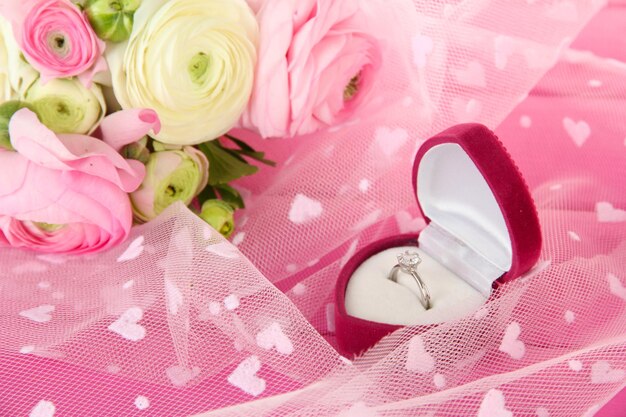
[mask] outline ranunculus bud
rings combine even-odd
[[[0,147],[9,150],[13,150],[13,147],[10,141],[9,132],[8,125],[9,127],[9,122],[14,113],[21,109],[25,107],[30,109],[30,106],[23,102],[17,101],[8,101],[0,105]]]
[[[235,227],[234,220],[234,209],[230,204],[218,199],[212,199],[204,202],[201,208],[201,212],[198,216],[201,218],[226,238],[229,238],[233,232]]]
[[[150,156],[150,152],[147,147],[149,137],[145,136],[140,140],[125,146],[120,153],[124,158],[129,159],[137,160],[145,164],[148,162]]]
[[[85,4],[85,11],[90,23],[98,36],[102,39],[114,42],[120,42],[129,38],[133,25],[134,14],[141,3],[141,0],[87,0]]]
[[[67,133],[88,134],[93,132],[106,113],[106,105],[100,87],[94,83],[89,90],[76,78],[70,79],[53,79],[43,84],[40,78],[22,94],[22,98],[34,108],[43,124],[56,133]]]
[[[209,163],[205,155],[194,147],[187,146],[180,150],[173,150],[157,152],[151,154],[146,165],[146,174],[143,182],[139,188],[130,195],[134,215],[137,220],[145,222],[154,218],[175,201],[180,201],[187,205],[206,187],[208,180],[208,167]]]

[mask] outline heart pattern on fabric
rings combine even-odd
[[[477,61],[470,61],[465,68],[458,69],[454,71],[455,76],[459,84],[467,86],[486,87],[485,71],[483,66]]]
[[[180,387],[184,386],[199,375],[201,370],[200,368],[196,366],[192,368],[189,368],[182,365],[173,365],[166,369],[166,374],[171,383],[176,387]]]
[[[35,406],[29,413],[29,417],[53,417],[56,411],[56,407],[52,402],[44,400],[40,400]]]
[[[609,362],[605,361],[599,361],[592,364],[591,369],[591,380],[592,384],[598,384],[617,383],[622,381],[626,376],[626,371],[621,369],[616,369],[612,368]]]
[[[568,366],[572,371],[576,372],[580,372],[583,368],[583,363],[579,360],[571,360],[569,361],[568,362]]]
[[[426,223],[424,219],[420,216],[414,217],[407,211],[400,211],[395,215],[397,225],[400,233],[402,234],[415,233],[421,230],[426,227]]]
[[[420,34],[416,34],[412,39],[412,43],[413,61],[416,67],[421,69],[426,67],[427,63],[427,58],[432,52],[434,48],[434,44],[433,39],[427,36]]]
[[[375,135],[375,141],[379,149],[385,156],[390,157],[396,154],[405,144],[409,138],[408,132],[402,128],[397,128],[393,129],[384,126],[377,128]]]
[[[468,100],[466,100],[459,98],[455,98],[452,102],[452,110],[456,120],[460,123],[472,122],[477,120],[482,110],[482,104],[477,100],[472,98]]]
[[[541,407],[536,410],[536,416],[539,417],[550,417],[550,414],[548,410],[544,407]]]
[[[482,401],[479,409],[477,417],[513,417],[513,413],[506,408],[505,397],[502,391],[495,389],[491,389],[485,396]]]
[[[143,317],[143,309],[136,306],[128,309],[115,321],[108,326],[108,330],[116,333],[126,339],[135,342],[143,339],[146,335],[146,329],[138,323]]]
[[[499,350],[507,354],[512,358],[518,360],[522,358],[525,354],[525,344],[519,338],[521,332],[521,328],[518,322],[511,322],[507,327],[499,349]]]
[[[144,396],[140,395],[135,398],[134,403],[135,407],[140,410],[144,410],[150,407],[150,402],[148,398]]]
[[[290,355],[294,350],[292,342],[283,331],[279,323],[273,322],[266,328],[257,334],[256,341],[258,346],[266,350],[276,349],[276,351],[284,355]]]
[[[509,58],[515,53],[516,46],[515,41],[511,38],[507,36],[499,35],[494,40],[494,48],[495,52],[494,57],[494,62],[497,69],[503,70],[507,67]]]
[[[165,279],[165,285],[164,285],[168,309],[169,313],[173,315],[177,315],[180,307],[184,305],[184,297],[180,289],[172,282],[168,279]]]
[[[616,275],[611,273],[607,274],[607,280],[608,280],[611,293],[626,302],[626,287],[622,284],[620,280]]]
[[[323,212],[323,208],[321,202],[301,194],[297,194],[293,200],[289,214],[289,220],[296,224],[305,224],[321,216]]]
[[[234,371],[229,375],[227,379],[229,383],[245,392],[246,393],[255,397],[263,393],[266,388],[266,381],[256,375],[261,368],[261,362],[257,356],[250,356],[240,363]]]
[[[435,369],[435,361],[431,354],[427,351],[422,337],[418,335],[412,337],[409,343],[406,364],[406,369],[411,372],[415,372],[423,374],[431,372]]]
[[[207,246],[205,250],[220,257],[228,259],[235,259],[239,257],[239,252],[235,246],[227,242],[223,242]]]
[[[566,116],[562,121],[563,127],[577,147],[582,147],[587,140],[591,134],[591,129],[589,125],[586,121],[582,120],[577,122],[572,119]]]
[[[48,322],[53,318],[51,313],[55,311],[55,306],[46,304],[47,305],[41,305],[30,309],[24,310],[19,312],[19,315],[23,317],[38,323],[44,323]]]
[[[597,202],[596,205],[596,210],[597,218],[598,222],[605,223],[618,222],[622,222],[626,221],[626,210],[616,209],[611,203],[607,202]]]
[[[231,311],[236,309],[240,306],[240,301],[237,295],[233,294],[231,294],[224,299],[224,304],[227,310]]]
[[[124,252],[117,258],[117,262],[122,262],[129,261],[135,259],[140,256],[143,252],[145,247],[144,246],[144,236],[140,236],[133,240]]]

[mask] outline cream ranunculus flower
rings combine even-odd
[[[20,91],[29,86],[39,77],[38,72],[27,63],[24,59],[18,44],[15,39],[12,28],[9,22],[0,16],[0,103],[11,100],[18,99]]]
[[[252,90],[258,38],[258,26],[252,11],[244,0],[144,0],[135,14],[133,30],[128,41],[112,46],[107,54],[115,95],[123,108],[143,107],[155,109],[162,123],[162,130],[154,137],[164,143],[182,145],[198,144],[221,136],[235,125],[246,107]]]

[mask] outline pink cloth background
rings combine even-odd
[[[604,4],[596,1],[396,2],[399,38],[380,92],[380,116],[355,121],[330,132],[298,140],[255,143],[281,164],[239,185],[249,198],[231,246],[181,207],[173,207],[152,223],[135,229],[127,244],[101,255],[81,258],[46,256],[11,250],[0,253],[0,415],[40,417],[64,416],[313,415],[360,416],[492,416],[505,415],[594,416],[626,383],[626,275],[625,173],[626,162],[624,5],[616,2],[596,16],[559,60],[557,50],[580,31]],[[413,155],[423,139],[450,125],[474,119],[494,128],[525,175],[538,207],[545,237],[540,269],[499,289],[485,307],[469,317],[418,333],[410,327],[396,332],[351,364],[334,351],[333,288],[339,269],[356,250],[379,238],[423,228],[415,208],[410,175]],[[519,325],[526,353],[517,359],[501,349],[513,324]],[[603,417],[624,417],[619,398]]]

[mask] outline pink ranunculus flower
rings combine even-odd
[[[0,150],[0,165],[3,171],[0,177],[0,246],[21,247],[43,252],[66,253],[89,253],[107,249],[123,241],[128,235],[132,225],[132,211],[128,193],[134,191],[141,183],[145,174],[145,168],[140,162],[124,159],[115,149],[137,140],[150,131],[158,131],[161,127],[156,113],[151,110],[127,110],[116,113],[104,119],[97,133],[101,135],[103,139],[75,134],[56,134],[40,123],[35,114],[26,108],[15,113],[9,122],[9,132],[12,144],[16,151]]]
[[[98,38],[88,21],[78,7],[68,0],[27,0],[23,1],[10,1],[0,6],[0,12],[11,22],[16,39],[29,63],[40,72],[43,82],[55,78],[78,76],[83,84],[90,88],[93,76],[98,72],[106,70],[107,66],[102,54],[105,48],[105,43]]]
[[[351,117],[368,102],[373,87],[377,81],[382,62],[384,25],[394,24],[383,19],[376,11],[388,7],[383,0],[263,0],[257,15],[260,28],[260,42],[255,84],[249,105],[241,120],[241,126],[258,131],[264,137],[282,137],[308,134],[323,128],[339,124]]]

